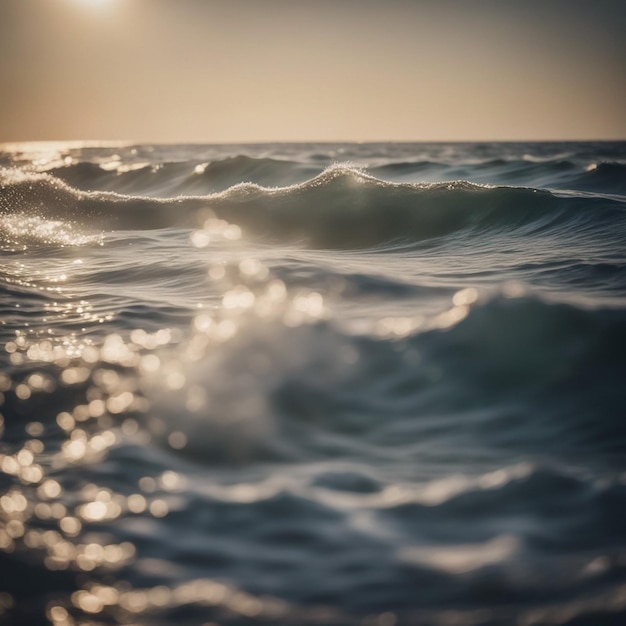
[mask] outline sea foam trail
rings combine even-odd
[[[287,187],[269,188],[247,183],[238,184],[222,192],[203,196],[190,196],[161,199],[124,195],[108,192],[81,192],[47,174],[27,174],[14,170],[1,171],[0,204],[4,213],[33,213],[53,219],[71,219],[83,224],[105,229],[145,229],[198,226],[204,209],[209,209],[222,218],[240,225],[246,234],[264,237],[274,241],[303,242],[317,248],[362,248],[380,245],[397,240],[419,242],[467,229],[511,231],[521,227],[542,230],[555,223],[593,219],[597,222],[610,218],[609,213],[616,213],[623,224],[624,212],[619,202],[605,200],[592,217],[588,202],[580,203],[576,197],[558,198],[549,192],[526,188],[488,187],[461,181],[437,184],[405,184],[385,182],[348,167],[333,166],[311,180]]]

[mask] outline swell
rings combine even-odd
[[[564,159],[558,159],[547,161],[534,161],[525,159],[500,157],[475,163],[458,164],[425,160],[417,161],[397,161],[374,167],[368,170],[374,175],[385,179],[408,180],[413,181],[421,179],[429,180],[435,175],[439,180],[464,179],[480,182],[497,182],[508,185],[521,185],[550,189],[567,189],[623,195],[626,191],[626,165],[621,162],[602,161],[598,162],[580,162]]]
[[[206,203],[200,198],[170,199],[165,200],[123,195],[112,192],[90,192],[77,190],[49,174],[28,174],[18,170],[2,170],[0,174],[0,212],[6,215],[16,214],[27,215],[56,220],[74,220],[83,225],[106,229],[161,228],[182,224],[189,220],[190,214]]]
[[[42,172],[52,175],[73,187],[85,191],[113,191],[124,194],[155,195],[202,195],[223,191],[241,182],[248,182],[264,186],[285,186],[303,182],[308,178],[321,172],[322,168],[301,165],[293,161],[264,157],[254,157],[243,155],[235,156],[207,161],[177,161],[148,164],[139,163],[129,167],[120,164],[114,167],[92,162],[81,162],[53,167]]]
[[[316,379],[315,370],[290,368],[274,399],[280,414],[292,419],[310,421],[320,426],[386,449],[394,456],[400,450],[417,459],[449,441],[453,430],[457,446],[471,451],[486,449],[547,456],[576,453],[597,458],[622,454],[626,448],[626,428],[618,413],[626,398],[620,382],[626,372],[621,346],[626,344],[626,317],[623,310],[600,309],[590,310],[565,304],[551,303],[537,297],[512,298],[496,297],[472,307],[464,319],[450,328],[425,330],[394,340],[357,339],[353,346],[361,357],[356,366],[343,376],[337,386]],[[341,336],[329,341],[318,338],[308,349],[329,343],[338,347],[337,363],[347,339]],[[345,442],[349,450],[354,440]]]
[[[626,194],[626,164],[618,162],[602,162],[589,164],[584,173],[578,175],[574,181],[574,188],[578,188],[586,190],[617,194]]]
[[[584,615],[597,606],[580,597],[592,590],[611,590],[624,579],[625,485],[617,476],[596,478],[592,462],[613,451],[622,472],[626,432],[619,410],[624,404],[622,347],[626,342],[626,319],[624,310],[588,309],[550,302],[535,296],[516,298],[496,296],[470,305],[463,320],[448,327],[431,326],[403,337],[346,334],[332,320],[294,327],[253,313],[231,338],[208,346],[204,355],[183,369],[187,385],[179,390],[163,389],[168,369],[154,372],[157,390],[143,389],[152,407],[82,420],[78,429],[95,446],[99,433],[132,416],[142,428],[158,417],[160,425],[187,436],[190,445],[177,452],[182,460],[142,438],[142,445],[121,434],[103,462],[86,460],[77,465],[57,457],[51,474],[65,489],[69,511],[82,509],[79,485],[90,483],[112,489],[118,502],[135,493],[144,476],[164,476],[164,468],[181,468],[195,478],[172,494],[161,488],[145,495],[149,502],[166,498],[171,510],[162,519],[124,509],[119,521],[84,522],[86,537],[113,536],[107,543],[134,542],[140,559],[120,571],[96,568],[87,580],[130,580],[136,588],[178,585],[199,576],[232,582],[256,598],[279,597],[305,614],[322,603],[348,616],[325,613],[325,623],[364,624],[367,614],[393,611],[399,624],[440,624],[451,615],[443,609],[482,610],[479,624],[513,623],[520,615],[550,602],[557,610],[575,600],[575,615]],[[122,336],[112,335],[98,357],[72,361],[63,383],[63,365],[30,363],[41,378],[50,377],[57,383],[51,391],[20,399],[17,392],[31,372],[10,370],[12,389],[3,388],[6,440],[19,449],[25,421],[35,414],[43,427],[47,456],[74,437],[60,430],[59,418],[97,398],[106,404],[130,388],[138,396],[130,368],[119,363]],[[2,584],[25,606],[35,605],[45,593],[70,594],[87,576],[71,566],[58,575],[41,564],[41,552],[16,550],[13,554],[0,553]],[[182,592],[170,597],[187,599],[186,613],[177,605],[160,605],[153,613],[132,615],[135,623],[200,623],[207,618],[206,606],[194,607]],[[451,441],[460,466],[434,481],[419,475],[432,453],[441,455]],[[308,623],[292,613],[278,617],[226,618],[219,623]],[[184,400],[201,389],[209,396],[208,411],[196,412]],[[489,447],[500,452],[489,472],[478,469],[476,459]],[[257,430],[264,403],[275,419],[266,430]],[[70,371],[85,371],[85,379],[69,386]],[[145,354],[167,365],[166,349]],[[23,491],[36,503],[38,485],[26,486]],[[525,459],[550,459],[511,465],[520,451]],[[584,470],[569,470],[564,451]],[[32,614],[22,614],[17,624],[35,623]],[[49,530],[48,522],[33,519],[32,526]],[[114,607],[105,607],[98,619],[107,620]],[[203,344],[197,333],[188,342],[195,347]],[[228,477],[233,466],[239,469],[234,483]],[[474,464],[463,467],[465,450]]]
[[[249,313],[237,321],[237,333],[215,346],[201,331],[187,337],[188,349],[196,351],[193,362],[180,361],[181,345],[155,351],[161,367],[149,376],[126,372],[153,407],[142,419],[148,428],[153,418],[186,435],[189,443],[181,453],[202,464],[253,462],[264,459],[287,461],[373,455],[380,459],[427,458],[441,453],[454,440],[458,460],[481,449],[508,459],[511,453],[550,458],[575,454],[580,458],[617,458],[626,451],[626,428],[620,412],[626,398],[622,383],[626,373],[622,346],[626,344],[626,315],[622,309],[590,309],[549,302],[536,296],[519,298],[497,297],[432,318],[419,330],[399,335],[374,326],[369,334],[355,335],[329,320],[291,328],[286,322]],[[18,423],[25,411],[52,422],[64,405],[82,404],[83,389],[60,384],[57,393],[23,402],[7,389],[3,409],[7,427]],[[148,317],[148,309],[139,307],[136,312],[119,308],[120,323],[131,329]],[[163,388],[163,381],[174,371],[184,375],[181,389]],[[81,365],[91,371],[106,366],[109,348],[102,348],[100,360]],[[186,408],[191,393],[203,397],[203,409]],[[57,381],[62,376],[51,363],[48,374]],[[39,349],[23,346],[27,354],[38,355]],[[167,438],[169,432],[160,431],[156,439]],[[118,326],[121,337],[129,332]]]
[[[206,162],[179,161],[111,168],[87,161],[50,169],[46,172],[81,190],[115,191],[119,193],[155,196],[204,195],[223,191],[244,181],[266,187],[289,186],[303,183],[322,172],[322,168],[281,159],[238,155]],[[619,162],[579,162],[563,159],[537,162],[524,159],[495,158],[477,163],[457,164],[428,160],[391,162],[366,169],[371,175],[384,180],[417,182],[423,179],[430,181],[459,179],[489,182],[499,181],[503,184],[519,184],[550,189],[567,188],[579,190],[618,194],[626,193],[626,166]]]
[[[487,187],[461,181],[435,184],[402,184],[385,182],[345,166],[333,166],[309,181],[287,187],[269,188],[247,183],[236,184],[225,191],[204,196],[187,196],[163,199],[121,195],[116,193],[79,191],[48,174],[27,174],[14,170],[1,171],[0,207],[3,212],[33,214],[54,219],[71,219],[83,224],[105,229],[151,229],[178,226],[197,227],[205,209],[209,209],[222,218],[241,226],[245,233],[275,241],[302,242],[317,248],[365,248],[399,240],[419,242],[467,230],[482,232],[509,232],[524,227],[524,232],[544,230],[556,225],[565,229],[569,223],[579,228],[582,220],[599,227],[610,223],[612,229],[623,229],[625,213],[620,201],[556,196],[548,192],[529,188]]]

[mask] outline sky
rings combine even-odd
[[[626,139],[626,0],[47,0],[0,0],[0,142],[60,140],[113,140],[149,142],[372,141],[444,141]]]

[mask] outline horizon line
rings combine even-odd
[[[622,143],[626,142],[626,137],[621,138],[609,138],[519,139],[396,139],[348,140],[344,139],[330,140],[295,139],[285,140],[261,140],[195,141],[114,139],[48,139],[40,140],[36,139],[0,141],[0,148],[5,149],[12,146],[45,144],[46,145],[61,144],[76,147],[125,147],[137,145],[258,145],[283,144],[287,145],[310,144],[326,145],[337,144],[469,144],[487,143],[502,144],[525,143]]]

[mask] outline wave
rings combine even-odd
[[[543,441],[553,448],[573,446],[599,447],[604,450],[623,451],[626,447],[626,430],[614,410],[626,399],[618,381],[626,372],[620,346],[626,339],[626,317],[622,309],[587,309],[566,304],[553,303],[534,296],[517,298],[498,297],[472,309],[466,317],[447,332],[432,331],[415,339],[426,360],[439,370],[442,394],[432,399],[432,408],[442,412],[469,411],[484,405],[485,397],[500,405],[500,413],[496,420],[502,428],[483,433],[485,437],[514,448],[520,445],[540,450]]]
[[[535,294],[519,297],[496,295],[464,305],[458,296],[452,309],[425,319],[420,308],[400,325],[373,321],[367,334],[361,326],[358,333],[326,318],[305,323],[293,316],[307,303],[297,295],[259,313],[254,306],[233,317],[228,308],[217,309],[193,322],[182,346],[179,341],[170,349],[153,347],[157,369],[150,373],[130,368],[127,374],[154,408],[145,415],[148,430],[154,417],[164,442],[172,431],[183,432],[189,443],[182,453],[204,463],[251,462],[261,459],[288,460],[359,454],[363,445],[382,458],[391,458],[402,449],[407,458],[428,454],[423,442],[433,449],[453,436],[469,451],[480,449],[532,455],[589,454],[597,458],[626,452],[626,429],[619,410],[626,400],[621,382],[626,374],[622,346],[626,344],[626,315],[622,309],[587,308],[548,301]],[[137,347],[116,333],[93,352],[84,372],[106,367],[112,353],[140,358]],[[61,384],[56,394],[36,409],[42,421],[54,419],[63,404],[82,404],[81,389],[72,390]],[[121,300],[115,310],[119,320],[132,328],[138,323],[146,327],[150,309]],[[8,425],[32,407],[7,393],[3,413]],[[271,281],[255,298],[265,307],[275,285]],[[24,344],[24,350],[36,360],[50,351]],[[52,379],[61,380],[63,372],[56,372],[48,356],[44,361]],[[5,292],[8,296],[31,287],[8,284]],[[77,315],[66,323],[85,324]],[[162,381],[171,379],[176,385],[170,389]],[[42,309],[39,299],[32,307]]]
[[[0,620],[22,625],[46,622],[168,624],[338,624],[366,626],[463,624],[467,626],[621,624],[626,614],[626,425],[623,419],[626,330],[626,198],[616,194],[624,143],[616,147],[589,144],[333,145],[42,147],[0,155],[0,162],[23,169],[0,169],[0,487]],[[335,157],[351,162],[324,170]]]
[[[0,171],[0,214],[9,215],[20,214],[34,216],[48,220],[71,220],[87,227],[110,229],[150,228],[161,228],[189,221],[189,214],[206,204],[200,198],[174,199],[163,200],[134,196],[128,196],[112,192],[90,192],[77,190],[55,177],[48,174],[34,174],[13,169]]]
[[[60,165],[55,164],[38,172],[54,176],[71,186],[82,191],[114,191],[118,193],[154,196],[203,195],[223,191],[241,182],[248,182],[264,186],[286,186],[303,182],[322,171],[322,167],[313,167],[282,159],[238,155],[231,157],[206,161],[174,161],[155,164],[141,163],[126,165],[118,161],[99,163],[86,161]]]
[[[53,176],[73,187],[82,191],[114,191],[121,194],[155,196],[159,194],[174,194],[174,189],[193,172],[193,164],[182,162],[167,162],[156,165],[143,163],[134,164],[130,166],[114,161],[112,165],[85,161],[54,167],[40,172]]]
[[[468,164],[458,164],[423,160],[419,161],[398,161],[381,165],[367,169],[374,175],[393,180],[413,181],[435,177],[439,180],[447,180],[461,178],[478,182],[489,181],[497,181],[505,185],[523,185],[548,189],[567,189],[623,195],[626,191],[626,164],[619,162],[580,162],[564,159],[543,161],[501,157]]]
[[[304,182],[309,178],[321,172],[321,168],[306,167],[290,161],[268,158],[258,158],[242,155],[214,161],[196,167],[194,174],[186,180],[181,192],[188,193],[207,193],[211,191],[223,191],[242,182],[248,182],[267,187],[287,186]]]
[[[574,189],[580,189],[592,191],[598,191],[603,193],[626,194],[626,164],[617,162],[601,162],[588,165],[585,172],[577,176],[574,180]]]
[[[554,225],[592,221],[599,226],[612,220],[612,228],[624,228],[624,210],[619,202],[604,199],[595,203],[573,197],[557,197],[552,193],[535,189],[512,187],[488,187],[461,181],[433,184],[403,184],[386,182],[346,166],[333,166],[307,182],[285,187],[269,188],[249,183],[240,183],[224,191],[204,196],[184,196],[165,199],[123,195],[110,192],[87,192],[77,190],[49,174],[26,174],[13,169],[0,172],[0,206],[3,213],[31,213],[51,219],[71,220],[103,229],[151,229],[177,226],[196,227],[208,208],[221,218],[242,226],[244,233],[274,241],[303,242],[318,248],[361,248],[381,245],[398,240],[419,242],[456,233],[463,230],[475,232],[514,231],[523,227],[525,233],[547,229]]]
[[[563,159],[554,159],[547,161],[531,161],[516,157],[510,158],[498,157],[460,164],[453,162],[425,160],[417,160],[395,161],[378,166],[371,171],[395,173],[405,173],[418,172],[430,169],[444,169],[452,170],[463,167],[465,171],[500,170],[504,169],[520,173],[535,173],[542,172],[547,175],[577,169],[578,165],[574,161]]]

